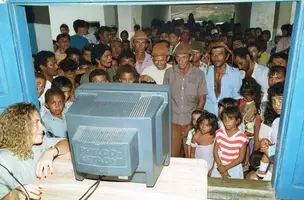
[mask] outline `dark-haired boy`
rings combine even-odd
[[[58,48],[56,52],[55,51],[55,56],[57,60],[57,64],[58,64],[63,60],[66,58],[67,54],[66,55],[66,50],[69,48],[70,44],[70,36],[68,34],[64,33],[60,34],[59,34],[56,39],[56,44]]]
[[[78,19],[73,22],[73,27],[76,34],[72,36],[71,35],[70,45],[72,48],[76,48],[80,50],[85,46],[89,44],[88,40],[83,36],[87,34],[87,29],[88,29],[86,21]]]
[[[136,82],[138,78],[138,74],[135,68],[129,65],[124,65],[120,67],[117,71],[117,77],[119,82],[122,83],[132,83]]]
[[[67,129],[65,116],[63,112],[65,105],[65,98],[64,94],[60,89],[56,88],[57,89],[50,89],[46,92],[45,96],[46,104],[45,104],[49,111],[42,117],[46,130],[50,132],[56,136],[62,138],[67,138]]]
[[[107,72],[101,69],[96,69],[91,72],[89,77],[89,81],[93,83],[109,83],[109,76]]]

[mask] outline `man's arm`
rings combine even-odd
[[[203,110],[205,105],[206,99],[206,95],[201,95],[199,98],[199,102],[197,108],[197,110]]]

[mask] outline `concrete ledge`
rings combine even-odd
[[[208,199],[217,200],[239,200],[237,199],[246,200],[270,200],[274,199],[274,194],[272,189],[271,182],[263,181],[259,181],[237,180],[238,179],[230,180],[224,180],[216,178],[208,178]]]

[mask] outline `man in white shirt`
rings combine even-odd
[[[263,65],[259,65],[258,63],[254,62],[247,48],[243,47],[239,48],[234,51],[234,61],[241,71],[243,70],[242,74],[241,74],[243,79],[244,78],[250,76],[254,78],[261,86],[265,96],[266,94],[267,96],[267,90],[269,87],[268,82],[268,78],[269,68]]]
[[[143,75],[140,77],[140,81],[145,81],[150,79],[150,76],[156,83],[157,84],[163,84],[164,75],[166,70],[171,67],[173,66],[169,64],[166,64],[170,57],[169,56],[169,48],[163,43],[158,43],[156,44],[155,44],[152,51],[152,55],[153,65],[151,65],[144,69],[141,75]]]

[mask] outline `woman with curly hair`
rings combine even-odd
[[[67,140],[64,139],[44,137],[44,127],[41,123],[39,113],[34,104],[26,103],[17,103],[6,108],[0,116],[0,175],[0,199],[6,200],[11,199],[41,199],[41,188],[35,185],[30,184],[37,179],[46,178],[48,175],[53,173],[52,163],[54,158],[69,151],[69,146]],[[21,182],[25,186],[20,186]]]

